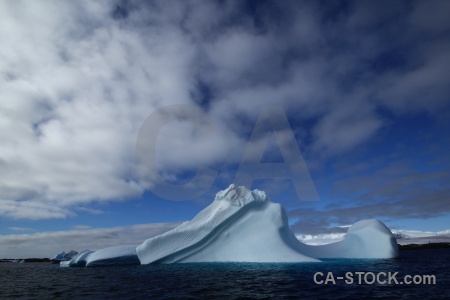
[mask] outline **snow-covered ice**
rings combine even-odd
[[[344,239],[345,237],[345,233],[324,233],[322,234],[318,234],[314,235],[308,234],[296,235],[296,237],[299,241],[309,245],[322,245],[340,241]]]
[[[435,232],[411,230],[393,230],[393,234],[397,236],[397,243],[400,245],[417,244],[440,243],[450,243],[450,230],[447,230]]]
[[[251,191],[243,187],[232,185],[227,189],[218,193],[213,203],[202,211],[192,220],[184,223],[178,227],[159,236],[147,240],[137,248],[137,253],[142,265],[155,262],[162,263],[185,262],[226,262],[230,261],[239,262],[309,262],[317,260],[306,256],[295,250],[293,244],[298,242],[289,228],[284,210],[281,205],[271,202],[264,192],[256,190]]]
[[[318,261],[312,258],[390,258],[398,255],[398,247],[391,232],[384,224],[377,220],[364,220],[356,223],[348,229],[346,237],[341,242],[320,246],[310,246],[299,242],[295,236],[289,228],[286,213],[281,205],[273,202],[261,191],[257,190],[251,191],[244,187],[238,187],[232,185],[227,189],[218,193],[213,203],[202,211],[192,220],[184,223],[178,227],[159,236],[147,240],[137,248],[137,254],[142,264],[154,263],[197,262],[226,262],[230,261],[261,262],[305,262]]]
[[[437,232],[425,231],[397,229],[393,229],[389,228],[395,238],[398,245],[420,244],[437,243],[450,243],[450,230],[439,231]],[[321,245],[328,244],[340,241],[345,238],[346,233],[340,232],[333,233],[325,233],[313,235],[308,234],[296,235],[296,236],[299,241],[309,245]],[[344,227],[351,227],[349,225]]]
[[[375,219],[368,219],[359,221],[349,227],[348,231],[343,240],[337,242],[324,245],[308,245],[298,242],[300,243],[299,250],[306,255],[317,258],[392,258],[398,256],[398,246],[395,238],[389,229],[381,222]]]
[[[255,190],[251,191],[244,187],[231,184],[226,190],[217,193],[214,201],[190,221],[184,222],[179,226],[165,233],[147,240],[139,246],[120,246],[107,248],[96,251],[85,250],[70,260],[61,262],[61,266],[94,266],[134,264],[204,262],[319,262],[319,258],[391,258],[398,256],[398,246],[394,237],[391,232],[382,222],[373,219],[360,221],[349,227],[346,236],[339,236],[342,240],[334,243],[316,246],[307,245],[299,241],[290,229],[284,208],[279,204],[271,201],[263,191]]]
[[[136,245],[126,245],[124,246],[118,246],[106,248],[97,251],[93,251],[87,250],[80,252],[79,254],[69,261],[65,261],[61,262],[61,266],[70,267],[97,266],[122,265],[136,265],[141,264],[136,254]]]
[[[65,257],[66,253],[67,252],[63,251],[59,253],[54,256],[51,260],[58,260],[60,261],[64,260],[64,255]]]
[[[75,257],[68,261],[62,261],[60,264],[60,266],[67,267],[79,267],[86,266],[87,257],[92,253],[95,251],[85,250],[80,252],[75,256]]]
[[[73,250],[71,250],[71,251],[67,253],[64,251],[61,252],[55,255],[51,260],[52,263],[57,264],[55,263],[59,263],[62,261],[68,261],[70,260],[78,254],[78,252]]]
[[[54,256],[51,260],[52,263],[58,263],[65,260],[64,257],[67,254],[65,253],[67,252],[63,251],[59,253]]]

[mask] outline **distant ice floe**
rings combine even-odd
[[[396,238],[397,244],[402,245],[418,244],[439,243],[450,243],[450,230],[445,230],[436,232],[426,231],[409,230],[397,229],[390,229],[394,237]],[[297,235],[296,236],[299,241],[309,245],[323,245],[332,243],[340,241],[345,238],[346,233],[325,233],[323,234],[319,234],[313,235],[309,234]]]
[[[71,250],[71,251],[67,253],[64,251],[61,252],[57,254],[51,259],[51,263],[56,264],[58,264],[63,261],[69,261],[77,255],[78,253],[77,251]]]
[[[140,262],[136,254],[136,245],[126,245],[124,246],[119,246],[111,247],[95,251],[86,250],[81,252],[69,261],[64,261],[59,265],[66,267],[74,267],[97,266],[124,265],[139,265]]]

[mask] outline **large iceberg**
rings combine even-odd
[[[304,255],[296,249],[298,241],[289,228],[286,215],[281,205],[270,201],[264,192],[257,190],[251,191],[242,186],[238,187],[232,185],[227,189],[216,194],[214,202],[202,211],[192,220],[184,223],[176,228],[156,237],[147,240],[135,249],[142,264],[157,263],[192,262],[312,262],[318,260]]]
[[[350,227],[344,239],[335,243],[317,246],[306,245],[298,240],[290,229],[285,211],[280,204],[272,202],[263,191],[255,190],[251,191],[245,187],[232,185],[226,189],[217,193],[214,201],[190,221],[184,222],[179,226],[165,233],[147,240],[139,246],[122,246],[112,247],[96,251],[83,251],[69,261],[60,262],[62,266],[94,266],[162,263],[211,262],[319,262],[319,258],[392,258],[398,256],[398,246],[394,237],[391,232],[384,224],[377,220],[361,220]]]
[[[391,232],[384,224],[377,220],[364,220],[356,223],[350,227],[344,240],[336,243],[320,246],[309,246],[298,241],[289,227],[286,214],[282,206],[271,201],[264,192],[257,190],[251,191],[241,186],[230,185],[228,189],[218,192],[213,203],[202,211],[192,220],[184,223],[176,228],[156,237],[147,240],[135,249],[142,264],[156,263],[195,262],[308,262],[319,261],[315,258],[389,258],[398,256],[398,247]]]

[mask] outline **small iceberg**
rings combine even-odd
[[[69,261],[62,261],[59,266],[68,267],[84,267],[120,265],[139,265],[140,263],[136,253],[136,245],[126,245],[124,246],[119,246],[111,247],[95,251],[86,250],[79,253]]]
[[[394,236],[386,225],[377,219],[360,220],[351,226],[350,226],[347,233],[342,241],[317,246],[300,243],[299,250],[306,255],[317,258],[373,258],[378,259],[393,258],[398,256],[398,245]]]
[[[52,264],[60,264],[60,262],[64,261],[68,261],[70,260],[78,254],[78,252],[73,250],[71,250],[71,251],[67,253],[64,251],[61,252],[57,254],[51,259],[50,260]]]

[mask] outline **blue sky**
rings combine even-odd
[[[450,228],[450,158],[450,81],[450,29],[448,1],[79,1],[39,2],[3,1],[0,5],[0,138],[0,234],[4,245],[9,238],[31,237],[48,232],[92,231],[97,228],[125,228],[139,224],[166,224],[190,219],[213,200],[215,193],[232,183],[247,150],[251,158],[262,154],[262,163],[284,163],[283,151],[293,133],[320,201],[300,201],[292,181],[275,175],[253,181],[252,187],[264,190],[273,201],[282,203],[287,211],[292,229],[297,233],[311,234],[342,231],[340,227],[365,218],[378,218],[393,228],[436,231]],[[251,138],[261,111],[280,108],[290,124],[265,137]],[[162,187],[162,180],[187,187],[185,200],[171,200],[155,195],[155,187]],[[140,170],[149,162],[135,157],[139,136],[154,147],[154,168]],[[159,123],[156,139],[150,142],[150,131],[141,131],[147,119],[155,120],[155,112],[170,119]],[[210,187],[206,176],[193,181],[199,167],[211,169],[215,176]],[[175,105],[184,107],[165,115],[160,113]],[[173,225],[158,225],[163,231]]]

